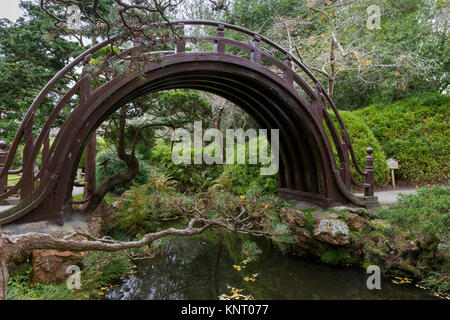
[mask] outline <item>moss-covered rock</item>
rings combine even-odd
[[[323,262],[331,264],[348,264],[348,265],[356,263],[358,261],[358,257],[355,257],[348,249],[340,247],[335,248],[331,247],[324,252],[320,259]]]

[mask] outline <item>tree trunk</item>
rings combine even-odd
[[[128,167],[126,172],[122,174],[118,174],[111,177],[103,181],[98,187],[91,195],[89,200],[86,204],[82,209],[84,213],[90,213],[94,211],[101,202],[106,194],[111,191],[117,186],[124,184],[130,181],[138,174],[139,170],[139,162],[137,158],[133,154],[126,157],[129,159],[124,160],[127,164]]]
[[[127,164],[127,171],[121,174],[117,174],[103,181],[91,195],[85,206],[82,209],[84,213],[90,213],[94,211],[101,202],[106,194],[111,191],[117,186],[131,181],[139,172],[139,162],[134,153],[134,147],[129,155],[125,151],[125,133],[126,113],[126,109],[125,107],[121,109],[121,113],[119,121],[119,138],[117,150],[118,157]]]

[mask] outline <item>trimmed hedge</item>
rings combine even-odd
[[[376,185],[383,186],[389,183],[390,175],[385,156],[382,147],[372,132],[366,124],[364,120],[353,112],[347,111],[339,111],[339,112],[346,128],[352,144],[359,167],[364,171],[365,165],[365,159],[367,155],[366,150],[370,145],[374,151],[372,155],[374,158],[374,176]],[[351,172],[358,181],[363,182],[363,176],[357,173],[353,165],[351,163]],[[337,128],[339,128],[335,114],[331,112],[330,114]],[[338,159],[336,149],[334,151],[336,159]]]
[[[393,158],[399,161],[399,169],[395,172],[398,179],[403,182],[420,184],[441,182],[448,183],[450,176],[450,97],[439,94],[426,94],[402,100],[389,105],[375,104],[355,112],[370,128],[380,143],[387,158]]]

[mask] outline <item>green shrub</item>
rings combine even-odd
[[[423,280],[419,282],[419,285],[421,285],[431,289],[439,294],[446,294],[450,293],[450,285],[448,281],[449,274],[442,274],[438,272],[431,271],[426,279]],[[444,298],[444,296],[441,297]]]
[[[232,191],[237,194],[246,194],[254,192],[263,193],[273,194],[277,194],[279,187],[278,175],[269,176],[261,175],[260,171],[261,165],[244,164],[246,165],[236,164],[226,166],[224,171],[225,173],[230,172],[231,174],[231,179],[232,183],[231,190]]]
[[[382,218],[387,220],[392,224],[416,234],[422,233],[439,237],[443,243],[450,241],[450,187],[444,187],[437,186],[430,188],[426,187],[419,189],[417,195],[400,195],[398,203],[388,209],[378,212]]]
[[[123,199],[116,215],[115,226],[120,231],[126,232],[132,235],[143,234],[156,231],[160,228],[165,220],[176,220],[182,211],[179,206],[187,207],[193,201],[188,197],[182,197],[173,193],[159,192],[153,189],[150,182],[148,184],[131,187],[131,192]]]
[[[166,142],[163,140],[158,140],[155,146],[152,147],[150,161],[155,167],[159,167],[166,174],[178,182],[177,187],[183,191],[198,192],[212,185],[212,181],[219,176],[223,169],[222,165],[190,164],[175,164],[171,158],[171,146],[170,142]]]
[[[159,141],[152,149],[151,164],[162,166],[165,173],[169,175],[178,182],[178,187],[183,191],[187,190],[193,192],[203,190],[210,187],[215,187],[212,189],[219,189],[223,187],[218,184],[219,180],[231,176],[231,181],[226,189],[237,194],[246,194],[249,192],[255,192],[276,194],[278,191],[278,175],[268,176],[264,176],[260,174],[260,169],[261,165],[243,164],[224,165],[190,164],[174,164],[171,158],[171,150],[170,143],[166,143],[162,141]],[[249,161],[247,156],[246,161]],[[248,148],[248,142],[246,147]]]
[[[448,182],[450,178],[450,97],[438,94],[426,94],[402,100],[389,105],[376,104],[354,112],[369,126],[380,143],[387,158],[394,158],[399,161],[399,169],[395,172],[399,180],[404,182],[421,184],[428,183]]]
[[[365,159],[367,155],[366,150],[370,145],[374,151],[372,155],[374,158],[374,174],[375,184],[381,186],[386,185],[389,181],[390,176],[385,155],[380,144],[377,139],[366,124],[364,119],[349,111],[339,111],[347,131],[354,150],[359,167],[364,171],[365,165]],[[363,176],[357,173],[353,165],[351,165],[351,172],[358,181],[363,182]],[[339,128],[334,112],[330,114],[337,128]],[[337,153],[333,144],[333,147],[336,159],[338,159]]]
[[[96,181],[97,185],[106,179],[116,174],[122,173],[126,171],[127,167],[126,163],[120,159],[118,157],[116,152],[109,149],[105,149],[98,153],[96,157]],[[130,188],[133,184],[143,184],[148,183],[150,176],[150,169],[149,165],[142,160],[142,155],[136,154],[140,164],[138,173],[134,179],[127,183],[114,188],[114,193],[119,194],[119,195]]]

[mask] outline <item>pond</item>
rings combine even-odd
[[[107,292],[107,299],[144,300],[218,299],[218,295],[231,294],[228,286],[243,290],[242,294],[250,294],[257,299],[413,299],[438,299],[428,291],[418,288],[411,284],[395,285],[388,279],[382,277],[380,290],[369,290],[365,284],[369,275],[361,268],[336,266],[329,265],[313,260],[290,255],[284,255],[269,245],[258,259],[247,264],[239,263],[244,268],[237,270],[233,267],[236,263],[229,254],[225,245],[220,245],[204,238],[185,237],[172,239],[165,253],[154,258],[138,261],[135,272],[127,277],[117,286]],[[254,282],[244,280],[245,276],[252,278],[252,274],[257,274]]]

